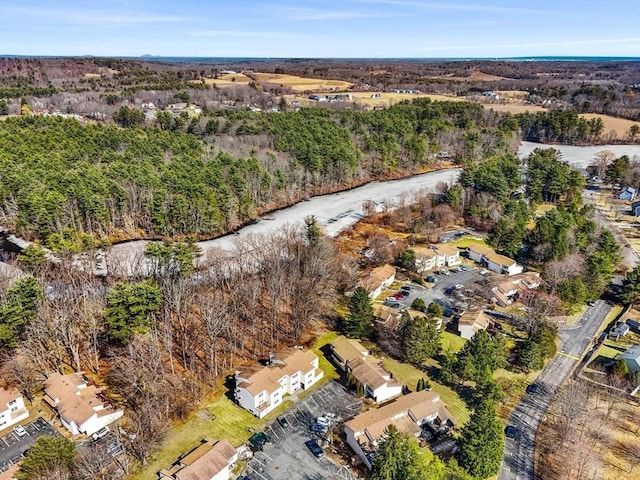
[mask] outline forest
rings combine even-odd
[[[459,163],[514,149],[517,126],[500,123],[500,117],[471,103],[435,103],[423,98],[377,112],[332,112],[320,109],[276,113],[238,113],[225,111],[200,119],[192,134],[168,125],[122,128],[96,123],[82,124],[74,120],[33,116],[7,119],[0,124],[0,224],[29,239],[37,239],[57,252],[122,239],[141,237],[210,237],[225,233],[269,210],[292,204],[311,195],[348,188],[376,178],[409,175],[437,165],[436,152],[447,148]],[[234,155],[221,148],[227,145],[246,155]]]

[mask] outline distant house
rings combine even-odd
[[[460,264],[461,260],[458,248],[451,245],[441,244],[429,248],[419,247],[414,247],[416,269],[418,273],[424,273],[432,269],[446,267],[444,266],[452,267]]]
[[[317,355],[309,350],[289,349],[282,360],[275,359],[271,360],[269,365],[250,367],[236,372],[235,376],[236,382],[235,397],[241,407],[246,409],[261,419],[281,404],[284,394],[292,394],[302,389],[308,389],[323,377],[323,371],[319,369],[319,360]]]
[[[623,189],[619,195],[619,199],[627,201],[631,201],[635,199],[637,192],[638,191],[634,188],[630,187],[627,187]]]
[[[631,206],[631,214],[634,216],[640,216],[640,201],[635,201],[637,202],[633,202]]]
[[[374,310],[374,317],[388,328],[392,330],[397,330],[402,314],[400,310],[381,304],[374,304],[373,308]]]
[[[347,375],[351,375],[363,386],[365,396],[371,398],[377,402],[384,402],[401,394],[404,386],[394,379],[392,375],[383,368],[380,361],[369,354],[368,350],[355,340],[340,336],[330,343],[330,349],[333,362]]]
[[[29,416],[29,413],[25,406],[23,398],[21,394],[17,390],[13,389],[7,390],[1,387],[0,388],[0,430],[2,430],[16,424]]]
[[[183,480],[229,480],[231,476],[231,471],[238,458],[237,450],[225,439],[215,442],[208,439],[204,439],[199,446],[182,456],[170,468],[161,470],[158,474],[158,479]]]
[[[640,371],[640,345],[634,345],[629,348],[622,354],[618,358],[626,363],[630,372],[633,373]]]
[[[369,292],[369,296],[372,300],[378,297],[384,289],[388,287],[395,281],[396,269],[391,265],[387,264],[383,266],[375,268],[358,282],[358,286],[365,288]]]
[[[481,310],[474,310],[463,313],[458,321],[458,331],[461,337],[470,340],[478,330],[485,330],[493,323],[489,317]]]
[[[52,374],[44,383],[44,395],[43,399],[57,414],[62,424],[74,435],[84,434],[91,435],[106,426],[123,416],[123,410],[115,408],[108,399],[103,388],[99,388],[81,372],[64,375],[57,373]]]
[[[438,394],[428,390],[424,390],[406,395],[378,409],[371,409],[357,416],[343,425],[347,443],[368,468],[372,468],[373,458],[380,442],[385,437],[385,432],[389,425],[394,425],[400,433],[418,437],[424,428],[434,431],[445,431],[453,427],[454,423],[445,404],[441,402]]]
[[[610,339],[614,339],[617,341],[622,335],[622,337],[627,335],[630,330],[629,324],[625,323],[619,323],[609,332],[608,336]]]
[[[509,276],[519,274],[523,272],[523,267],[514,260],[506,256],[497,253],[492,249],[483,245],[477,244],[472,244],[467,247],[467,251],[468,257],[476,262],[486,266],[490,270],[497,273],[509,275]]]
[[[540,285],[540,274],[537,272],[528,272],[515,275],[493,287],[491,290],[491,296],[493,301],[502,307],[506,307],[512,304],[517,296],[524,291],[538,288]]]

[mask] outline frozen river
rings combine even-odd
[[[363,215],[363,204],[367,201],[373,201],[380,205],[386,205],[392,208],[403,198],[409,200],[412,196],[421,191],[434,189],[438,183],[443,182],[450,184],[456,182],[461,169],[449,169],[414,176],[402,179],[372,183],[346,191],[315,197],[292,206],[272,213],[269,220],[261,220],[255,224],[242,228],[238,232],[215,239],[199,242],[205,256],[208,251],[216,249],[231,250],[238,239],[253,234],[267,234],[276,230],[287,224],[300,225],[305,217],[313,214],[328,235],[335,236],[342,230],[358,221]],[[563,158],[576,168],[583,169],[591,163],[596,153],[603,150],[610,150],[617,156],[625,154],[632,159],[640,160],[640,145],[607,145],[583,147],[539,144],[530,142],[523,142],[517,154],[522,158],[526,156],[536,148],[554,148],[560,150]],[[148,241],[138,240],[115,245],[108,249],[107,260],[112,270],[118,270],[120,274],[131,275],[143,257],[143,253]]]

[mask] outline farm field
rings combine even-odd
[[[589,119],[600,118],[604,123],[604,135],[605,137],[614,131],[617,138],[624,139],[628,137],[629,130],[632,125],[640,125],[640,123],[631,120],[613,117],[608,115],[587,113],[582,115],[584,117]]]
[[[221,75],[217,78],[205,78],[204,80],[206,85],[214,85],[218,87],[224,87],[242,85],[247,85],[254,80],[243,74],[237,73],[239,74],[229,74]],[[194,80],[191,82],[197,83],[201,82],[200,80]]]
[[[346,90],[352,86],[352,83],[337,80],[325,79],[304,78],[298,76],[282,74],[260,73],[253,74],[260,83],[266,83],[279,84],[297,91],[318,90],[332,88],[338,91]]]

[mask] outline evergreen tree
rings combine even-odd
[[[480,382],[492,376],[496,369],[506,365],[506,347],[503,339],[500,337],[494,339],[484,330],[479,330],[465,345],[458,355],[454,367],[454,371],[461,379]]]
[[[640,266],[637,266],[627,274],[623,281],[623,288],[622,297],[624,302],[629,303],[633,305],[637,304],[640,300]]]
[[[372,330],[373,322],[373,307],[367,290],[362,287],[357,287],[353,294],[349,300],[349,314],[343,320],[342,328],[345,334],[350,337],[361,338],[365,338],[369,336]]]
[[[405,324],[402,329],[402,340],[403,354],[406,361],[415,365],[420,365],[429,358],[434,356],[440,351],[440,334],[435,320],[424,317],[416,317]]]
[[[159,287],[155,282],[145,281],[136,284],[122,283],[117,284],[109,294],[107,298],[106,321],[109,338],[116,343],[127,344],[135,333],[146,328],[151,325],[151,315],[158,310],[161,304],[161,296]]]
[[[445,474],[443,463],[427,449],[420,449],[415,439],[401,434],[394,425],[388,425],[384,439],[380,442],[373,465],[372,480],[444,480]]]
[[[495,406],[490,402],[482,402],[475,409],[468,422],[462,429],[458,444],[459,450],[457,456],[458,461],[462,467],[475,477],[482,479],[495,475],[499,470],[502,459],[504,444],[503,427],[496,415]]]
[[[316,244],[318,240],[324,236],[324,233],[319,225],[315,216],[311,215],[304,218],[305,225],[305,237],[307,241],[310,245]]]
[[[38,306],[43,298],[43,291],[37,280],[34,277],[29,276],[18,279],[7,291],[7,299],[6,303],[0,306],[0,347],[4,347],[15,348],[19,339],[28,323],[35,317]]]
[[[76,450],[75,444],[70,440],[64,437],[56,436],[40,436],[30,450],[29,455],[24,458],[20,466],[20,470],[15,475],[16,480],[32,480],[46,478],[55,473],[69,475],[65,478],[71,478],[71,469]]]

